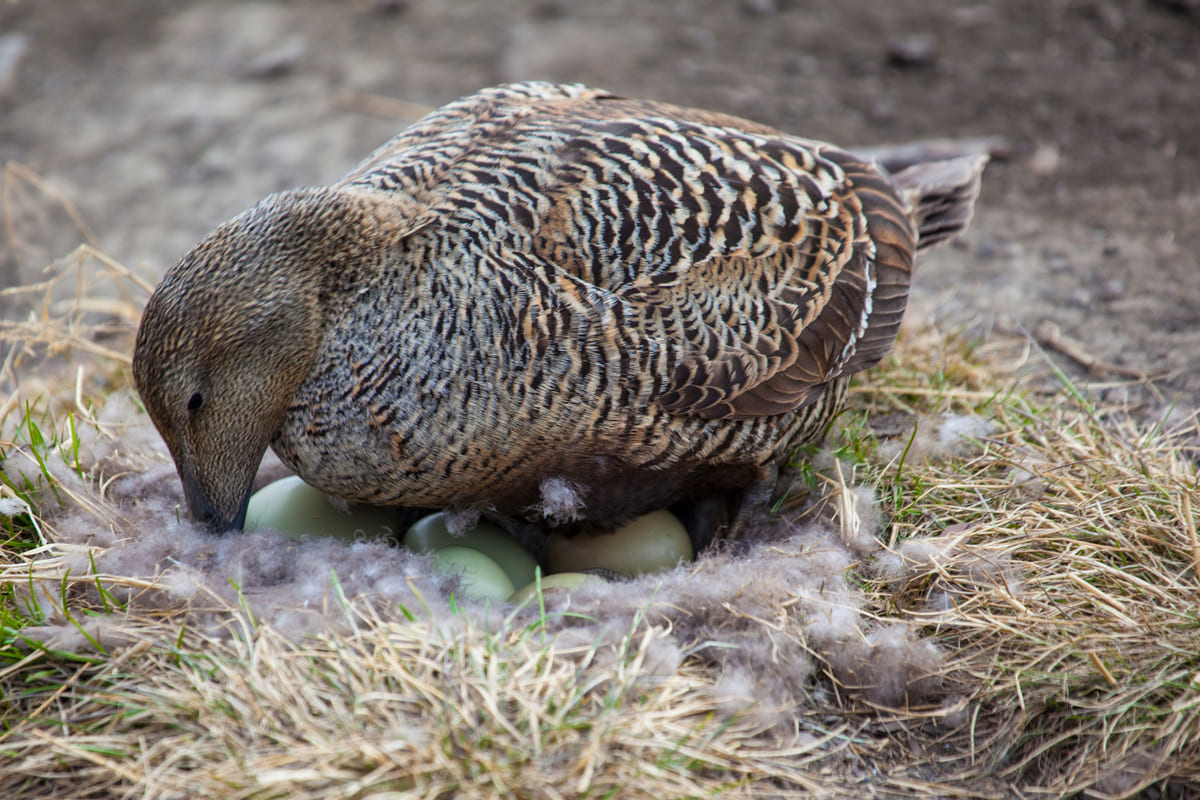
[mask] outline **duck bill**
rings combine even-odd
[[[186,501],[190,517],[195,521],[208,527],[215,532],[223,534],[232,531],[243,531],[252,485],[252,478],[246,481],[240,496],[235,496],[224,502],[212,497],[201,488],[190,469],[185,469],[180,471]]]

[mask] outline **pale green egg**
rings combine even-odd
[[[396,509],[349,504],[349,513],[339,510],[327,495],[305,483],[298,476],[291,476],[267,485],[250,497],[244,529],[250,531],[262,528],[269,528],[293,536],[307,535],[333,537],[350,540],[363,539],[383,539],[398,534],[397,515]]]
[[[547,540],[545,560],[548,571],[552,573],[569,572],[600,568],[624,575],[634,576],[672,569],[681,561],[690,561],[693,556],[692,546],[686,530],[680,521],[668,511],[659,510],[638,517],[613,532],[596,534],[579,534],[574,536],[552,535]]]
[[[506,600],[514,591],[513,583],[499,564],[483,553],[472,548],[460,546],[450,546],[436,550],[432,555],[431,559],[436,569],[461,573],[463,594],[476,600]]]
[[[455,536],[447,530],[444,513],[439,512],[423,518],[408,529],[401,542],[413,552],[435,552],[447,547],[467,547],[483,553],[500,565],[515,586],[522,586],[534,579],[537,562],[525,549],[502,529],[482,520],[461,536]]]
[[[608,582],[598,576],[590,574],[577,572],[562,572],[542,577],[540,583],[543,594],[554,592],[569,591],[585,585],[603,585]],[[535,580],[517,590],[510,596],[509,601],[516,605],[520,605],[535,597],[539,583]]]

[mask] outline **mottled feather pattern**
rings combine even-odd
[[[489,495],[502,494],[526,462],[499,464],[494,454],[547,428],[558,441],[531,444],[529,452],[573,450],[616,471],[730,461],[760,466],[818,434],[841,387],[835,385],[868,323],[876,253],[860,200],[847,183],[846,169],[869,170],[843,151],[791,137],[744,132],[716,114],[691,120],[581,88],[526,85],[515,92],[502,89],[453,105],[381,151],[344,180],[347,187],[401,194],[423,206],[437,222],[418,233],[430,284],[396,324],[407,327],[426,317],[437,321],[436,340],[468,342],[462,352],[440,354],[439,363],[479,366],[478,374],[443,375],[433,382],[448,396],[474,402],[471,431],[454,454],[441,439],[421,447],[422,431],[454,431],[464,416],[454,411],[445,419],[423,402],[403,413],[387,382],[359,389],[376,398],[378,426],[389,429],[404,417],[421,421],[396,439],[411,470],[435,464],[442,486],[467,463],[495,483]],[[428,375],[412,375],[371,347],[376,374],[424,385]],[[909,224],[907,249],[893,251],[891,270],[908,274],[914,232]],[[438,298],[472,302],[477,313],[439,308]],[[536,432],[524,415],[503,415],[502,408],[538,408]],[[419,498],[419,504],[443,505],[459,499],[451,491]],[[404,353],[422,364],[432,356],[404,341]],[[892,192],[893,219],[903,224],[905,212]],[[570,471],[576,465],[540,463],[538,469]],[[368,499],[413,502],[406,494]],[[372,376],[359,374],[348,379],[361,384]]]
[[[433,508],[470,506],[516,516],[538,505],[542,481],[560,478],[580,487],[587,522],[604,525],[696,493],[747,486],[770,465],[820,435],[839,406],[851,375],[879,361],[891,346],[903,314],[917,241],[916,196],[899,189],[886,174],[845,151],[730,116],[617,97],[584,87],[529,83],[488,89],[444,107],[403,132],[313,201],[352,208],[362,243],[352,260],[314,244],[308,262],[320,275],[298,282],[320,294],[320,343],[271,440],[281,459],[317,488],[353,500]],[[975,194],[946,185],[941,219],[964,226]],[[282,230],[278,209],[260,207],[244,215],[260,227]],[[241,251],[219,259],[240,264],[255,260]]]
[[[730,118],[698,113],[725,126],[662,116],[633,117],[647,106],[573,88],[564,94],[581,101],[564,106],[555,94],[559,87],[544,87],[552,101],[529,103],[531,93],[520,91],[514,98],[500,89],[480,104],[486,112],[467,126],[471,105],[456,104],[446,115],[455,134],[440,154],[431,145],[384,147],[381,161],[362,165],[346,182],[425,198],[435,191],[434,213],[456,210],[474,217],[470,226],[484,236],[503,230],[513,252],[533,251],[556,269],[611,292],[631,305],[640,331],[667,345],[665,355],[671,381],[658,402],[669,411],[719,418],[772,415],[815,401],[854,353],[856,340],[867,326],[874,280],[874,244],[842,163],[865,167],[841,151],[790,137],[756,135],[729,128]],[[909,270],[913,235],[910,224],[907,254],[892,252],[895,268]],[[823,309],[837,316],[801,335]],[[486,140],[489,146],[465,152],[462,139]],[[519,101],[507,115],[496,111],[505,102]],[[861,256],[844,276],[843,269],[856,251]]]

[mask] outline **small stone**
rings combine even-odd
[[[1124,31],[1127,26],[1125,14],[1121,10],[1118,3],[1113,2],[1098,3],[1094,8],[1093,12],[1102,25],[1106,28],[1109,33],[1115,34]]]
[[[1128,385],[1120,384],[1122,385],[1111,386],[1100,391],[1100,397],[1105,404],[1127,409],[1136,402],[1133,395]]]
[[[888,60],[893,66],[913,68],[927,67],[933,64],[937,57],[937,39],[931,34],[922,33],[894,38],[888,44]]]
[[[302,36],[294,35],[287,38],[277,46],[255,57],[243,67],[242,73],[245,77],[257,79],[271,79],[281,77],[292,71],[308,52],[307,44]]]
[[[1126,295],[1126,289],[1124,281],[1115,278],[1102,281],[1097,288],[1097,298],[1102,301],[1111,301],[1116,300]]]
[[[1060,150],[1056,145],[1049,143],[1041,143],[1036,148],[1029,161],[1029,168],[1034,174],[1042,176],[1049,175],[1058,170],[1061,160]]]
[[[1086,309],[1091,307],[1094,300],[1094,296],[1088,289],[1081,287],[1077,287],[1069,290],[1065,298],[1067,304],[1071,306]]]
[[[371,10],[377,14],[382,15],[398,15],[408,10],[408,4],[406,0],[374,0],[371,4]]]
[[[1070,271],[1072,266],[1071,262],[1067,255],[1061,252],[1050,251],[1044,253],[1048,269],[1052,273],[1061,273]]]
[[[951,16],[955,24],[964,28],[981,26],[993,22],[996,16],[993,8],[983,4],[954,9]]]
[[[1158,5],[1180,14],[1191,14],[1200,17],[1200,0],[1151,0]]]
[[[16,90],[20,69],[20,64],[29,51],[32,41],[32,37],[23,33],[11,33],[0,36],[0,100],[6,97]]]
[[[564,18],[567,14],[567,10],[562,3],[555,0],[547,0],[534,6],[531,13],[534,18],[546,21],[559,20]]]
[[[779,9],[779,5],[777,0],[743,0],[742,6],[745,11],[749,13],[761,16],[768,16],[778,13]]]
[[[820,63],[818,59],[812,55],[800,54],[796,55],[794,54],[784,62],[783,68],[786,73],[792,75],[813,75],[817,73]]]

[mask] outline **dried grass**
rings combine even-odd
[[[1001,405],[994,416],[1005,433],[989,441],[984,453],[965,464],[934,465],[918,478],[923,487],[908,507],[921,513],[900,535],[920,535],[951,520],[964,525],[962,550],[984,563],[1010,563],[1024,576],[1018,593],[1003,587],[989,594],[956,593],[950,609],[924,612],[939,642],[961,656],[951,669],[962,670],[977,688],[978,713],[969,725],[944,740],[968,772],[1032,782],[1058,797],[1084,791],[1097,796],[1124,795],[1166,774],[1200,785],[1200,586],[1192,504],[1199,488],[1194,457],[1157,432],[1140,431],[1130,421],[1106,421],[1092,412],[1068,406],[1047,411]],[[955,582],[956,577],[944,567],[928,578],[930,585]],[[1027,474],[1037,483],[1032,497]]]
[[[481,622],[464,612],[449,615],[332,594],[325,609],[325,633],[292,639],[254,616],[249,605],[206,596],[207,612],[225,621],[218,631],[196,624],[195,603],[138,601],[169,592],[154,576],[83,574],[76,567],[103,548],[66,544],[55,532],[53,506],[87,504],[99,530],[120,527],[95,476],[71,478],[37,464],[51,448],[79,463],[79,441],[120,440],[94,410],[128,381],[125,364],[143,282],[94,250],[79,251],[80,272],[128,287],[127,297],[79,277],[75,304],[53,299],[65,272],[29,292],[38,299],[26,319],[0,322],[8,394],[0,412],[0,452],[8,465],[25,458],[29,480],[0,489],[0,687],[0,797],[125,797],[734,797],[1131,797],[1150,785],[1180,793],[1200,791],[1200,490],[1192,430],[1167,433],[1137,422],[1125,409],[1099,409],[1070,384],[1053,396],[1038,396],[1015,374],[1038,354],[971,345],[930,327],[907,328],[894,355],[859,384],[833,441],[841,458],[827,475],[846,518],[852,508],[836,470],[873,485],[884,501],[886,551],[863,557],[855,572],[881,638],[912,625],[946,654],[932,678],[946,689],[941,705],[886,709],[844,684],[852,673],[823,655],[807,702],[782,711],[794,723],[784,730],[752,713],[729,714],[729,694],[755,690],[754,676],[718,680],[708,660],[683,656],[663,617],[639,616],[618,636],[587,640],[551,609]],[[944,414],[983,416],[991,422],[976,446],[957,456],[921,433],[945,422]],[[795,615],[741,621],[773,636],[807,641]],[[88,298],[117,296],[102,308]]]

